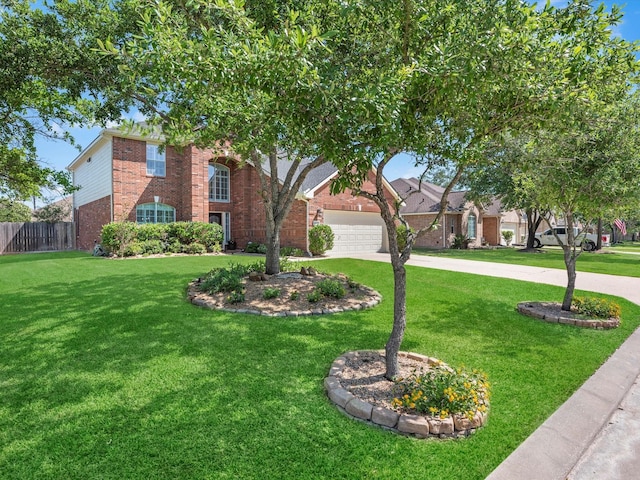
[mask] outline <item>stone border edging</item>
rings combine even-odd
[[[486,413],[477,412],[472,421],[462,416],[455,415],[442,419],[429,416],[401,413],[379,406],[374,406],[357,398],[340,384],[339,376],[348,359],[368,351],[355,351],[345,353],[334,361],[330,369],[329,374],[324,380],[324,385],[330,400],[337,406],[340,411],[353,418],[400,434],[420,438],[463,438],[475,433],[476,429],[485,425],[488,417]],[[399,352],[399,356],[426,363],[428,365],[443,364],[437,359],[411,352]]]
[[[259,315],[271,317],[294,317],[316,315],[323,315],[350,311],[361,310],[373,307],[380,303],[382,298],[380,294],[372,288],[362,285],[359,287],[369,296],[369,300],[351,306],[327,308],[319,308],[304,310],[288,310],[273,312],[252,308],[246,308],[246,306],[240,306],[236,307],[220,305],[208,295],[198,290],[196,286],[200,279],[197,279],[189,283],[187,291],[187,297],[192,304],[202,307],[226,312]]]
[[[522,302],[517,305],[517,309],[521,314],[550,323],[557,323],[577,326],[584,328],[591,328],[600,330],[616,328],[620,326],[620,320],[615,318],[593,320],[589,319],[581,319],[571,318],[567,316],[559,315],[548,315],[535,309],[538,306],[549,306],[550,302]]]

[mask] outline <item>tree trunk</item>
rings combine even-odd
[[[568,277],[568,281],[561,309],[565,311],[570,311],[575,288],[576,274],[576,257],[571,254],[571,250],[569,246],[563,246],[565,263]]]
[[[403,338],[406,325],[406,271],[400,259],[392,257],[394,281],[394,316],[392,332],[385,346],[386,372],[385,377],[390,380],[397,376],[398,372],[398,355]]]
[[[266,246],[267,248],[265,264],[265,273],[271,275],[276,274],[280,272],[280,227],[282,227],[272,220],[267,222],[267,241]]]
[[[530,208],[526,210],[527,222],[528,233],[527,240],[526,249],[534,249],[535,234],[542,220],[542,216],[538,212],[537,210]]]
[[[566,244],[562,245],[563,251],[563,255],[568,277],[568,281],[561,309],[565,311],[570,311],[575,288],[576,272],[576,261],[580,251],[576,245],[576,238],[574,234],[573,227],[573,213],[565,210]]]

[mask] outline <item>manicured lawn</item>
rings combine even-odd
[[[519,300],[557,300],[563,295],[561,288],[434,270],[408,268],[408,325],[403,349],[428,354],[456,366],[461,365],[486,371],[494,388],[489,424],[471,438],[453,441],[424,441],[398,436],[344,417],[326,398],[322,383],[332,361],[347,350],[383,348],[392,324],[392,273],[388,264],[340,259],[317,262],[322,270],[344,272],[382,292],[383,302],[372,310],[327,316],[272,318],[216,312],[194,307],[185,300],[185,285],[191,279],[228,261],[228,256],[113,261],[77,253],[0,256],[0,473],[1,478],[76,479],[234,479],[355,479],[483,479],[544,420],[615,350],[640,322],[640,308],[623,300],[623,327],[610,331],[593,331],[539,322],[516,314],[514,307]]]
[[[470,260],[534,266],[539,267],[565,269],[562,250],[557,247],[545,247],[539,250],[539,253],[523,252],[520,247],[510,248],[457,250],[453,249],[435,250],[418,248],[413,250],[412,255],[422,255],[445,256]],[[630,242],[624,246],[603,249],[601,252],[584,252],[579,256],[576,266],[578,271],[635,277],[640,277],[640,255],[625,254],[623,248],[640,253],[640,248],[628,247],[634,244]]]
[[[617,253],[631,252],[640,253],[640,242],[633,242],[630,241],[617,244],[615,244],[607,250],[613,251]]]

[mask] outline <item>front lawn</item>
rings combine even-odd
[[[391,330],[393,289],[390,264],[343,259],[318,261],[320,270],[345,273],[382,293],[384,301],[373,309],[327,316],[272,318],[207,310],[193,306],[184,299],[187,282],[217,266],[243,257],[215,256],[125,260],[108,260],[77,253],[0,256],[0,339],[0,478],[77,479],[232,479],[355,479],[483,479],[577,388],[579,387],[640,323],[640,307],[621,300],[623,326],[616,330],[598,331],[544,323],[520,315],[513,309],[522,300],[559,300],[562,288],[413,267],[408,267],[408,326],[403,348],[439,358],[451,365],[485,370],[494,389],[488,425],[469,439],[453,441],[424,441],[403,437],[359,423],[342,415],[324,395],[323,381],[333,360],[345,351],[382,348]]]
[[[462,259],[550,268],[565,269],[562,250],[558,247],[544,247],[536,253],[521,251],[522,246],[513,248],[477,249],[462,250],[450,249],[443,249],[437,250],[433,249],[415,248],[411,254],[416,255],[444,256]],[[582,252],[575,264],[578,271],[634,277],[640,277],[640,255],[624,253],[623,246],[613,248],[606,248],[599,252]],[[628,251],[640,251],[631,247]]]

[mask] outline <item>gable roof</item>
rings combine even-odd
[[[437,185],[427,182],[421,182],[415,178],[401,178],[390,182],[404,200],[405,204],[401,209],[401,214],[434,213],[440,212],[441,199],[445,189]],[[461,213],[464,209],[466,203],[464,191],[451,191],[448,197],[447,213]]]
[[[158,127],[152,129],[151,133],[148,132],[149,128],[145,122],[138,122],[130,129],[123,129],[119,126],[103,129],[97,137],[67,166],[67,170],[72,171],[87,158],[88,153],[104,140],[113,137],[120,137],[138,140],[150,140],[161,143],[165,139]],[[330,181],[337,175],[338,169],[328,161],[309,171],[302,184],[298,194],[306,198],[313,198],[315,191]],[[282,151],[279,151],[277,164],[278,174],[278,179],[281,183],[285,180],[293,158]],[[312,160],[308,159],[302,159],[294,175],[294,181],[301,172]],[[397,200],[401,199],[391,184],[384,179],[384,184]],[[270,176],[270,165],[265,155],[261,165],[266,174]]]

